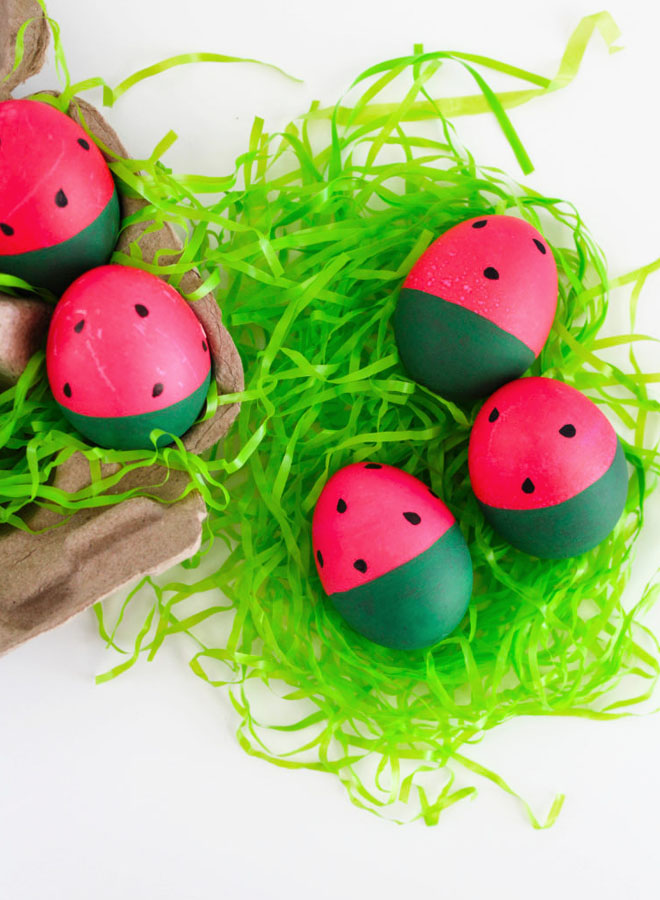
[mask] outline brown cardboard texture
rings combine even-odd
[[[15,87],[40,71],[43,65],[49,41],[50,32],[41,7],[35,0],[0,0],[0,76],[0,100],[6,99]],[[35,20],[30,22],[24,34],[24,49],[22,61],[16,71],[12,71],[14,65],[16,38],[21,26],[29,20]]]
[[[0,294],[0,388],[15,383],[32,356],[45,342],[51,313],[50,306],[38,300],[13,298]]]
[[[124,492],[135,487],[148,488],[153,498],[131,498],[111,507],[80,510],[65,520],[57,513],[34,506],[23,515],[30,528],[41,533],[33,534],[5,526],[0,532],[0,571],[4,572],[0,595],[0,654],[65,620],[143,575],[158,573],[193,554],[200,546],[202,523],[206,514],[205,503],[197,490],[178,500],[188,485],[188,475],[159,466],[134,470],[122,479],[117,490]],[[0,295],[0,370],[13,379],[33,348],[43,339],[44,317],[39,301],[12,300]],[[234,343],[222,322],[220,310],[211,293],[190,305],[206,330],[219,394],[242,391],[244,384],[242,364]],[[131,226],[122,233],[117,248],[126,252],[131,241],[139,241],[144,259],[152,262],[158,250],[173,250],[162,262],[176,261],[182,245],[169,225],[148,234],[144,224]],[[212,418],[194,426],[182,437],[186,449],[199,454],[225,436],[239,411],[239,404],[219,407]],[[128,156],[118,137],[95,108],[76,97],[68,113],[77,120],[83,117],[87,128],[115,153]],[[75,454],[58,468],[53,483],[71,494],[90,484],[89,466],[82,454]],[[14,34],[21,22],[35,14],[35,2],[0,0],[0,27],[8,22]],[[12,86],[39,70],[48,38],[38,31],[22,66],[20,78]],[[0,42],[0,79],[13,66],[13,45]],[[187,294],[201,286],[201,278],[193,270],[182,279],[181,290]],[[123,217],[147,205],[142,200],[121,198]],[[119,469],[117,464],[103,466],[103,476],[112,474]],[[13,332],[5,324],[14,321]]]

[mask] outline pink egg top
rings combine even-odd
[[[375,579],[412,559],[431,547],[456,522],[449,509],[418,479],[397,468],[383,464],[362,462],[347,466],[333,475],[323,489],[314,512],[312,533],[315,558],[322,584],[328,594],[345,591]]]
[[[503,509],[525,510],[553,506],[572,498],[603,476],[613,461],[617,448],[617,435],[608,420],[593,402],[576,389],[556,380],[543,377],[531,377],[514,381],[497,390],[486,402],[477,416],[470,437],[468,460],[471,483],[476,497],[485,504]]]
[[[31,100],[8,100],[0,103],[0,256],[18,254],[55,245],[73,237],[93,222],[108,204],[114,192],[114,183],[110,172],[100,152],[81,127],[65,114],[45,103]]]
[[[414,265],[402,287],[422,291],[466,308],[480,315],[519,339],[538,355],[547,339],[556,310],[558,285],[556,265],[552,254],[543,236],[529,223],[510,216],[487,215],[465,221],[447,231],[433,243]]]
[[[186,398],[205,382],[211,363],[207,339],[203,328],[190,306],[176,290],[156,276],[138,269],[117,265],[107,265],[92,270],[79,277],[65,292],[56,307],[48,334],[47,351],[48,376],[56,401],[77,413],[97,417],[135,415],[162,409]]]

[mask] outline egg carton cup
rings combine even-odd
[[[63,522],[60,514],[35,505],[24,511],[24,522],[38,535],[5,526],[0,530],[0,654],[60,624],[101,599],[144,576],[157,574],[192,555],[199,548],[206,509],[202,495],[196,490],[179,499],[189,480],[188,474],[156,465],[127,472],[115,490],[120,493],[139,488],[157,499],[141,496],[124,500],[114,506],[79,510]],[[25,33],[24,55],[20,67],[0,85],[0,101],[11,97],[11,91],[42,68],[50,34],[40,6],[32,0],[0,0],[0,80],[13,70],[15,38],[22,23],[33,18]],[[33,352],[43,346],[52,307],[40,300],[17,299],[0,294],[0,378],[7,384],[16,381]],[[212,293],[189,305],[206,331],[219,394],[240,392],[244,386],[242,363]],[[163,264],[174,264],[182,248],[180,240],[169,224],[155,231],[146,231],[150,223],[134,224],[121,233],[116,250],[128,253],[130,244],[138,241],[144,261],[153,262],[157,252],[172,250],[158,259]],[[239,404],[219,406],[212,417],[193,426],[181,439],[188,452],[200,454],[225,436],[239,412]],[[93,106],[75,97],[68,114],[81,123],[117,156],[129,156],[117,135]],[[92,482],[87,458],[78,452],[57,468],[53,484],[64,492],[75,493]],[[147,205],[144,200],[120,197],[122,218],[135,213]],[[192,270],[181,279],[180,290],[187,294],[201,287],[201,277]],[[103,477],[117,473],[120,464],[102,465]]]

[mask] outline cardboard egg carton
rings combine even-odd
[[[145,489],[157,499],[142,497],[127,499],[113,506],[80,510],[68,518],[36,505],[27,509],[22,518],[36,534],[5,526],[0,531],[0,654],[54,626],[144,575],[156,574],[192,555],[199,548],[206,509],[200,493],[194,490],[182,499],[178,499],[188,483],[188,474],[155,465],[132,471],[122,478],[115,490]],[[0,0],[0,80],[13,69],[16,34],[22,23],[34,17],[26,32],[24,57],[18,70],[0,85],[0,101],[9,98],[13,89],[42,68],[50,34],[40,6],[33,0]],[[0,378],[5,384],[15,382],[34,351],[43,345],[52,307],[40,300],[18,299],[0,294]],[[190,305],[206,331],[219,393],[228,394],[244,389],[243,366],[234,343],[222,323],[220,310],[211,293]],[[128,253],[129,244],[138,240],[145,261],[152,261],[157,251],[173,250],[161,258],[161,263],[175,262],[182,245],[170,226],[145,234],[146,224],[133,225],[121,234],[116,248]],[[181,438],[188,452],[201,453],[224,437],[239,412],[239,404],[219,407],[213,417],[194,426]],[[75,119],[84,118],[85,125],[103,144],[122,157],[128,155],[118,137],[95,108],[76,97],[68,113]],[[57,468],[52,484],[72,494],[91,482],[89,463],[79,452]],[[194,270],[183,277],[180,288],[185,294],[196,290],[202,281]],[[121,198],[122,216],[130,215],[146,205],[142,200]],[[119,464],[102,466],[104,477],[119,471]]]

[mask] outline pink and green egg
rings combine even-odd
[[[551,251],[542,234],[526,221],[506,215],[486,215],[464,221],[442,234],[416,262],[405,281],[398,299],[394,320],[395,336],[403,366],[411,378],[445,398],[466,404],[488,395],[502,385],[521,376],[535,360],[547,339],[556,310],[558,285],[556,265]]]
[[[546,377],[530,377],[511,382],[498,390],[486,401],[477,416],[470,436],[468,461],[471,485],[487,520],[497,533],[516,548],[540,558],[560,558],[576,556],[596,546],[613,530],[624,509],[628,483],[627,465],[621,444],[611,424],[594,403],[578,390],[562,382]]]
[[[211,357],[206,333],[191,307],[173,287],[154,275],[138,269],[117,265],[107,265],[91,270],[76,280],[66,291],[55,308],[48,336],[46,357],[49,382],[55,398],[64,416],[87,439],[100,446],[117,449],[152,448],[151,430],[158,429],[168,433],[159,436],[155,442],[160,446],[173,442],[170,435],[181,436],[192,425],[204,405],[211,377]]]
[[[392,648],[409,650],[427,647],[445,638],[459,625],[467,609],[472,589],[472,564],[466,542],[454,517],[445,504],[420,480],[398,468],[374,462],[360,462],[342,468],[331,477],[323,488],[314,512],[312,531],[314,555],[320,580],[334,607],[353,629],[374,642]]]
[[[58,295],[82,273],[108,261],[116,244],[120,217],[117,193],[112,176],[99,150],[82,128],[68,116],[46,103],[33,100],[8,100],[0,103],[0,273],[20,277],[34,286],[47,288]]]

